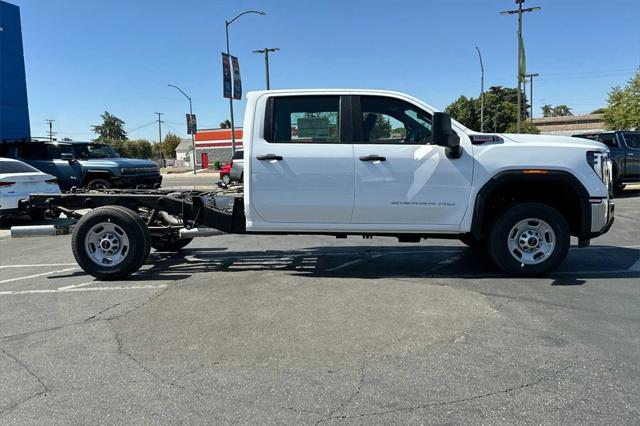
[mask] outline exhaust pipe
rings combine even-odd
[[[181,239],[201,237],[205,237],[221,235],[225,233],[217,229],[212,228],[208,228],[202,227],[204,228],[195,228],[189,229],[183,228],[179,230],[179,234]]]
[[[35,225],[31,226],[11,226],[11,238],[17,238],[40,237],[48,236],[67,235],[73,233],[73,226],[47,225]]]

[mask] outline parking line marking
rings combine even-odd
[[[74,285],[70,285],[58,288],[57,290],[60,291],[67,290],[69,289],[83,287],[94,283],[94,281],[90,281],[92,282],[88,282]]]
[[[58,273],[67,272],[81,269],[78,267],[72,267],[74,268],[69,268],[58,270],[50,271],[42,273],[25,276],[12,278],[11,279],[7,279],[0,281],[0,284],[3,284],[18,281],[27,279],[40,277],[54,274]]]
[[[78,264],[76,263],[52,263],[48,264],[30,264],[10,265],[6,265],[0,266],[0,269],[13,268],[42,267],[64,266],[73,266]]]
[[[143,285],[141,286],[131,286],[127,287],[123,286],[103,287],[72,288],[64,289],[65,290],[57,289],[27,290],[0,291],[0,296],[5,295],[39,294],[62,293],[78,292],[101,291],[128,290],[160,289],[168,287],[168,285]]]

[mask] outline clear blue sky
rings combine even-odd
[[[200,128],[213,127],[228,117],[228,104],[222,97],[220,53],[224,48],[224,21],[241,11],[252,8],[266,10],[267,16],[245,15],[230,26],[231,52],[239,57],[244,91],[264,88],[263,57],[250,51],[269,46],[283,49],[271,57],[271,88],[336,87],[378,88],[405,91],[441,109],[462,94],[473,97],[479,95],[479,66],[474,46],[479,45],[485,61],[485,88],[494,85],[515,86],[517,18],[498,15],[500,11],[516,7],[513,0],[315,0],[135,0],[8,0],[21,8],[32,135],[43,136],[46,130],[45,119],[55,119],[54,130],[61,136],[83,141],[94,137],[89,126],[100,121],[99,115],[106,110],[124,119],[130,137],[157,140],[157,126],[139,127],[154,121],[156,111],[164,113],[164,132],[173,131],[185,137],[186,98],[166,83],[178,84],[192,97]],[[577,113],[586,113],[604,105],[610,86],[626,83],[640,63],[640,0],[528,0],[525,6],[542,6],[542,11],[524,15],[524,31],[528,71],[542,74],[534,85],[535,115],[543,103],[566,103]],[[236,121],[241,124],[244,102],[236,102]]]

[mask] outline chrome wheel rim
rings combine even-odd
[[[85,250],[90,259],[95,263],[101,266],[115,267],[124,261],[130,249],[129,239],[122,227],[110,222],[102,222],[95,225],[90,229],[85,238]]]
[[[554,250],[556,245],[556,237],[552,227],[546,222],[540,219],[534,218],[529,218],[519,222],[511,228],[507,240],[509,251],[514,258],[523,265],[534,265],[542,263],[550,257]]]
[[[224,175],[222,179],[223,183],[227,184],[230,183],[230,177],[228,175]]]

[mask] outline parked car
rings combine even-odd
[[[231,180],[237,181],[239,182],[243,182],[244,172],[244,150],[237,150],[234,154],[231,163],[231,167],[230,176]]]
[[[95,189],[116,188],[159,187],[162,180],[158,166],[150,160],[140,159],[120,158],[110,145],[90,142],[13,142],[2,144],[0,155],[20,160],[42,171],[58,178],[58,184],[62,190],[68,190],[74,187],[83,187]]]
[[[28,200],[31,193],[61,194],[61,192],[55,177],[49,174],[44,173],[25,163],[14,159],[0,158],[0,219],[25,213],[19,210],[19,204],[20,200]],[[45,215],[45,209],[30,209],[29,214],[35,219],[42,219]]]
[[[584,138],[598,141],[603,143],[609,147],[611,158],[613,161],[613,169],[614,189],[618,191],[624,189],[625,185],[631,183],[640,183],[640,132],[636,131],[611,131],[609,132],[604,132],[572,135],[575,137]]]
[[[219,171],[220,181],[221,179],[223,183],[228,184],[231,182],[230,174],[231,164],[232,163],[223,163],[220,168]]]

